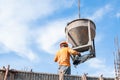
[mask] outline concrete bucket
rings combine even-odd
[[[95,33],[96,27],[95,25],[91,20],[87,19],[78,19],[74,20],[67,24],[66,29],[65,27],[65,32],[67,37],[67,41],[73,46],[73,48],[80,52],[82,52],[87,51],[92,44],[92,40],[93,41],[95,37]]]

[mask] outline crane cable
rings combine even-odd
[[[78,0],[78,14],[80,20],[80,0]]]

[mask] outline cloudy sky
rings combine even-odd
[[[56,52],[59,48],[59,44],[62,40],[66,40],[66,38],[64,30],[68,22],[78,18],[78,10],[77,6],[78,4],[78,0],[0,0],[0,67],[10,65],[11,69],[26,70],[34,69],[33,70],[34,72],[57,73],[58,64],[53,61]],[[96,53],[96,58],[90,60],[85,62],[85,63],[78,65],[76,69],[72,64],[72,74],[77,75],[81,75],[84,73],[88,73],[89,76],[98,76],[102,74],[109,77],[113,76],[114,78],[114,61],[113,52],[115,52],[114,37],[118,36],[120,42],[120,5],[119,7],[120,0],[81,0],[81,9],[80,7],[81,18],[86,18],[90,19],[95,22],[96,26],[96,35],[95,39]]]

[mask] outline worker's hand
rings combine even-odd
[[[78,56],[81,57],[81,55],[82,54],[78,53]]]

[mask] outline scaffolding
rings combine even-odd
[[[116,80],[120,80],[120,50],[118,38],[117,36],[114,41],[115,41],[115,46],[116,52],[112,53],[114,54],[114,61],[115,73]]]

